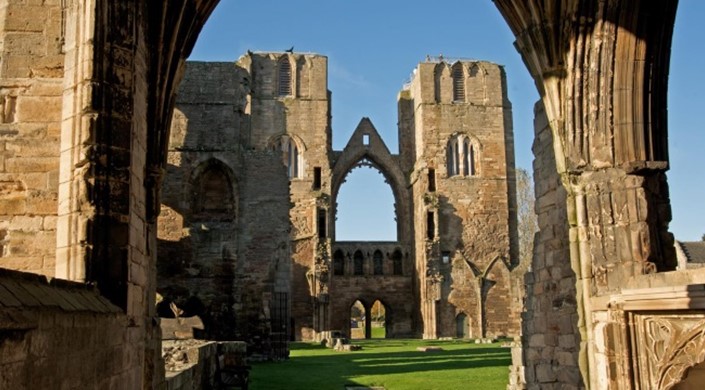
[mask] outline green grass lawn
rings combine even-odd
[[[466,341],[405,340],[386,339],[382,340],[354,340],[355,344],[361,345],[364,350],[352,352],[337,352],[331,349],[308,343],[291,343],[291,357],[287,362],[261,363],[253,365],[250,377],[252,390],[342,390],[344,385],[351,384],[370,386],[383,386],[388,390],[479,389],[484,390],[505,389],[508,382],[508,367],[511,363],[510,350],[495,344],[476,344]],[[444,350],[439,352],[420,352],[415,349],[420,346],[440,346]]]

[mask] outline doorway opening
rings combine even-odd
[[[376,300],[373,304],[370,311],[371,319],[371,327],[370,331],[372,339],[383,339],[387,337],[386,318],[386,308],[384,304],[380,301]]]
[[[366,309],[360,300],[356,300],[353,304],[350,309],[350,339],[366,339],[366,326],[367,316]]]

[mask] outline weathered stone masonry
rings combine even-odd
[[[1,266],[51,275],[54,260],[56,277],[98,284],[88,295],[106,297],[121,313],[96,315],[50,305],[38,305],[17,288],[2,300],[3,335],[10,329],[14,339],[0,342],[0,384],[8,388],[42,388],[47,382],[61,388],[158,388],[163,381],[155,316],[157,225],[161,187],[166,167],[174,97],[195,39],[219,0],[119,1],[97,0],[5,0],[0,2],[0,94],[2,98],[3,185],[0,200],[3,232]],[[566,195],[550,195],[557,179],[548,172],[539,174],[550,182],[536,184],[547,198],[535,260],[539,269],[527,281],[536,296],[528,297],[523,328],[524,355],[515,371],[529,388],[701,388],[704,354],[690,351],[702,351],[705,270],[670,272],[675,265],[668,225],[666,96],[669,55],[677,1],[585,0],[572,1],[494,0],[516,38],[516,45],[538,87],[551,135],[537,142],[537,171],[554,169]],[[115,349],[109,352],[120,361],[97,360],[96,350],[71,348],[63,341],[80,334],[90,341],[108,330]],[[554,313],[554,298],[559,298],[560,319],[576,316],[574,324],[556,329],[540,322]],[[20,316],[35,313],[55,321],[40,322],[37,329],[57,329],[56,333],[32,332]],[[318,251],[321,268],[311,276],[325,276],[328,246],[322,242],[305,250]],[[409,256],[445,251],[441,237],[436,247],[414,244]],[[46,352],[43,361],[65,362],[66,366],[45,365],[25,352],[28,345]],[[565,285],[572,278],[567,263],[575,277],[575,308]],[[24,278],[15,274],[1,280],[3,291]],[[316,197],[316,208],[329,211],[331,198]],[[415,159],[400,146],[404,166],[415,165]],[[62,294],[60,285],[44,285],[49,296]],[[50,335],[56,343],[43,348],[40,334]],[[411,201],[408,206],[417,216],[427,210]],[[216,175],[208,175],[210,185],[224,184]],[[313,230],[318,220],[304,212]],[[419,287],[420,272],[414,271],[413,285]],[[48,242],[56,235],[55,257]],[[660,348],[645,348],[647,339]],[[441,224],[425,215],[434,228]],[[424,312],[434,308],[428,299]],[[331,193],[323,184],[321,194]]]
[[[509,272],[516,264],[513,193],[513,143],[511,133],[511,114],[501,67],[485,62],[456,62],[462,73],[450,77],[451,64],[439,61],[420,64],[410,92],[404,90],[400,103],[409,98],[419,109],[401,116],[417,116],[416,123],[404,122],[400,128],[401,144],[416,144],[416,149],[403,147],[399,155],[392,155],[369,120],[363,119],[343,151],[331,150],[330,95],[327,89],[327,59],[319,55],[280,53],[253,53],[233,63],[189,63],[176,103],[160,219],[159,292],[208,320],[206,333],[228,337],[252,338],[253,324],[260,323],[260,338],[279,326],[271,326],[275,290],[285,295],[291,318],[284,321],[294,339],[328,339],[332,330],[349,334],[350,307],[358,299],[369,309],[376,299],[387,308],[388,337],[423,335],[427,337],[480,337],[518,334],[518,307],[510,297]],[[359,164],[378,168],[393,189],[398,226],[396,243],[349,243],[335,241],[335,215],[337,194],[347,174]],[[427,208],[435,212],[433,237],[426,236]],[[429,299],[430,278],[443,284],[441,294]],[[437,166],[437,188],[429,189],[427,176]],[[448,94],[453,82],[463,84],[454,102]],[[458,172],[449,172],[453,153]],[[427,97],[442,96],[443,101],[426,102]],[[414,252],[420,247],[437,248],[433,251]],[[466,147],[470,141],[475,152],[459,150]],[[270,233],[265,236],[254,234],[259,228]],[[457,318],[467,318],[458,331]],[[374,270],[374,261],[383,263]],[[459,158],[460,153],[475,153]]]

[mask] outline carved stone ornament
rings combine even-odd
[[[634,355],[633,360],[635,379],[642,389],[666,390],[670,389],[681,381],[685,375],[687,369],[705,361],[705,314],[687,314],[682,313],[669,315],[647,314],[631,314],[633,327],[632,332],[632,338]]]
[[[292,225],[292,234],[294,239],[298,239],[308,237],[312,235],[312,232],[310,227],[310,223],[308,218],[304,216],[297,216],[293,218]]]

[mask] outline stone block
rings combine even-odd
[[[546,346],[545,342],[545,338],[543,334],[534,334],[529,336],[529,346],[532,347],[544,347]]]
[[[548,383],[556,381],[556,375],[553,366],[549,364],[538,364],[536,367],[536,379],[541,383]]]
[[[22,198],[6,199],[0,198],[0,215],[20,215],[25,214],[26,210],[26,200]]]
[[[574,365],[562,366],[557,369],[556,378],[561,384],[568,386],[573,386],[578,387],[582,385],[582,377],[579,368]]]
[[[18,231],[30,232],[34,232],[42,230],[43,220],[42,216],[27,216],[24,215],[12,217],[11,222],[12,229]]]
[[[576,346],[576,335],[570,334],[566,335],[559,335],[558,338],[558,346],[562,349],[567,350],[571,350],[575,348]]]

